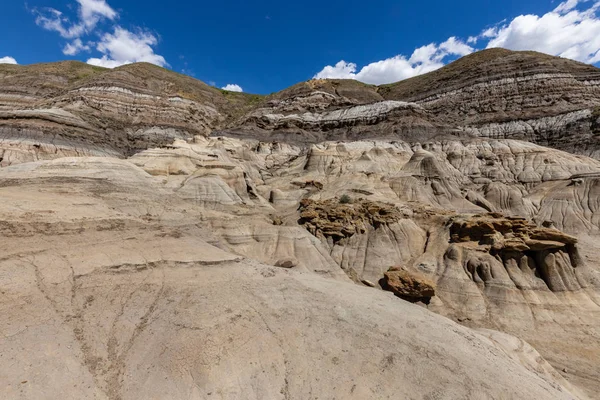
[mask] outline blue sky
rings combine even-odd
[[[222,0],[218,1],[105,0],[5,0],[10,4],[3,4],[0,31],[0,61],[24,64],[72,59],[113,67],[127,62],[148,61],[191,75],[208,83],[254,93],[271,93],[312,77],[349,78],[377,84],[395,81],[433,70],[469,52],[492,46],[520,49],[533,49],[590,63],[600,63],[600,2],[596,0],[578,1],[523,0],[401,1],[308,0],[303,2]]]

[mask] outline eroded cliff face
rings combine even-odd
[[[499,139],[519,139],[572,152],[594,156],[598,146],[597,133],[597,108],[599,104],[600,82],[600,71],[595,67],[533,52],[513,52],[501,49],[492,49],[465,57],[433,73],[382,87],[379,91],[384,98],[415,102],[446,124],[470,135]]]
[[[205,135],[224,125],[225,121],[246,109],[255,96],[220,91],[192,78],[145,63],[124,66],[111,70],[75,62],[23,66],[1,65],[0,70],[0,145],[7,161],[3,164],[49,158],[53,152],[60,155],[107,155],[123,157],[153,146],[170,144],[174,139]]]
[[[394,100],[384,100],[377,95],[376,88],[365,86],[359,88],[366,93],[359,97],[348,97],[356,92],[347,93],[338,89],[350,84],[346,81],[334,82],[323,80],[314,80],[304,84],[310,91],[298,91],[283,92],[280,98],[273,98],[267,101],[260,107],[234,122],[223,132],[229,136],[258,138],[264,140],[279,140],[298,143],[313,143],[331,139],[340,140],[357,140],[368,138],[425,139],[448,132],[447,128],[438,122],[418,104]],[[332,93],[324,91],[333,87]]]
[[[374,86],[346,80],[310,80],[266,97],[221,91],[194,79],[146,64],[135,64],[109,70],[73,62],[27,66],[1,66],[0,71],[0,139],[9,159],[20,158],[27,161],[49,157],[52,151],[74,155],[118,154],[124,156],[158,145],[167,145],[175,139],[189,139],[194,136],[216,134],[245,138],[296,143],[316,143],[328,140],[388,139],[410,141],[425,141],[448,136],[525,140],[574,153],[597,157],[600,120],[600,71],[595,67],[534,52],[514,52],[498,49],[491,49],[465,57],[437,71],[390,85]],[[17,154],[11,150],[15,141],[40,145],[41,151],[29,150]]]
[[[540,54],[491,50],[465,58],[437,72],[389,86],[376,87],[349,81],[308,81],[263,99],[224,92],[156,67],[138,64],[107,71],[76,63],[0,68],[0,253],[0,275],[6,307],[0,323],[5,339],[0,349],[11,368],[1,369],[5,398],[41,397],[128,399],[153,397],[291,398],[328,397],[363,399],[406,397],[420,390],[424,397],[593,398],[600,390],[600,251],[600,162],[594,159],[594,133],[598,128],[598,69]]]
[[[427,301],[429,309],[472,327],[498,329],[529,341],[573,382],[593,392],[599,385],[593,366],[598,355],[600,300],[600,261],[595,246],[599,232],[596,210],[598,195],[595,190],[600,164],[593,159],[518,141],[471,139],[411,143],[396,141],[327,142],[306,146],[219,137],[186,142],[178,141],[171,148],[147,150],[129,160],[152,174],[164,178],[164,185],[182,197],[220,214],[206,219],[221,246],[232,252],[270,264],[336,278],[346,278],[358,284],[389,289],[390,275],[401,275],[405,286],[415,281],[432,283],[436,294]],[[394,293],[419,292],[398,284]]]
[[[273,216],[289,208],[270,202],[258,207],[267,186],[251,172],[259,165],[266,180],[294,167],[295,149],[271,145],[199,138],[195,143],[177,142],[173,148],[153,150],[127,160],[104,157],[73,157],[19,164],[0,169],[0,235],[0,276],[4,306],[0,318],[2,364],[0,393],[6,398],[129,399],[181,397],[238,399],[331,397],[352,399],[409,397],[418,392],[425,396],[456,398],[507,396],[513,398],[586,399],[585,394],[559,374],[541,355],[523,340],[499,332],[467,328],[380,290],[353,284],[330,254],[329,246],[283,215],[278,223]],[[294,253],[299,265],[287,261],[265,264],[256,260],[278,258]],[[327,190],[313,180],[298,190]],[[186,189],[194,186],[198,200]]]
[[[377,87],[344,80],[314,80],[300,84],[269,97],[261,106],[229,126],[227,134],[254,138],[310,142],[329,140],[353,140],[371,138],[408,140],[427,140],[445,135],[523,140],[575,153],[596,157],[598,147],[600,92],[600,71],[595,67],[534,52],[513,52],[501,49],[491,49],[465,57],[437,71],[393,84]]]

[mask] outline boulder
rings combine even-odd
[[[278,260],[275,264],[276,267],[284,268],[288,269],[296,267],[298,264],[298,260],[292,257],[289,257]]]
[[[426,277],[420,274],[396,268],[392,268],[384,274],[384,289],[392,292],[398,296],[403,298],[407,298],[417,300],[435,296],[435,292],[436,284]]]

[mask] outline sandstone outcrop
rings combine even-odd
[[[353,202],[348,195],[348,201],[353,204],[346,204],[340,199],[333,199],[322,202],[304,199],[300,203],[300,218],[298,222],[314,235],[320,238],[332,238],[335,243],[343,238],[350,237],[357,233],[365,233],[368,226],[375,228],[385,224],[396,222],[403,217],[400,211],[390,204],[360,200]]]
[[[275,268],[226,251],[205,224],[215,212],[175,196],[162,186],[161,178],[150,175],[126,160],[80,157],[21,164],[0,169],[0,212],[2,235],[0,269],[4,310],[0,314],[2,366],[0,373],[2,398],[127,399],[182,397],[235,399],[242,398],[308,398],[314,395],[353,399],[410,396],[418,390],[432,396],[463,397],[504,395],[515,398],[573,399],[583,395],[532,352],[530,357],[505,339],[472,330],[380,291],[305,272]],[[457,374],[470,377],[467,381],[455,380]],[[422,377],[426,375],[429,383],[424,389]]]
[[[423,398],[595,398],[600,390],[600,251],[600,167],[594,142],[598,126],[598,69],[537,53],[491,50],[475,54],[433,73],[381,88],[352,81],[310,80],[264,98],[222,91],[145,63],[107,70],[76,63],[0,67],[0,276],[3,310],[0,314],[0,341],[2,398],[96,398],[100,399],[175,398],[399,398],[421,393]]]
[[[552,291],[576,291],[587,287],[586,279],[578,273],[577,269],[583,262],[576,246],[577,238],[552,228],[540,227],[522,218],[504,218],[500,215],[473,216],[465,220],[459,218],[452,221],[450,228],[450,242],[462,244],[463,251],[471,254],[466,262],[466,268],[474,281],[484,283],[492,281],[504,273],[495,270],[495,264],[486,261],[479,256],[482,251],[487,252],[501,261],[510,278],[519,289],[528,290],[540,288],[547,288]]]
[[[435,295],[435,283],[422,276],[406,271],[399,267],[391,267],[384,275],[383,284],[383,288],[392,292],[399,297],[405,299],[412,301],[418,301],[422,300],[429,301],[429,299]]]
[[[240,170],[235,179],[218,171],[212,178],[234,191],[243,202],[231,203],[218,195],[210,205],[192,199],[203,199],[202,190],[183,198],[219,214],[204,216],[221,248],[274,266],[288,259],[298,260],[294,269],[373,287],[384,279],[390,265],[402,265],[406,273],[432,283],[436,296],[419,300],[432,310],[472,327],[499,329],[531,342],[556,367],[567,370],[566,378],[592,393],[597,386],[593,365],[597,357],[598,321],[599,260],[593,244],[597,234],[594,185],[600,164],[592,159],[517,141],[472,139],[432,141],[415,144],[397,141],[327,142],[309,146],[219,137],[176,142],[170,147],[140,152],[130,160],[162,180],[164,189],[178,191],[184,181],[227,164],[230,171]],[[556,337],[570,344],[555,345]],[[573,200],[582,207],[567,207]]]
[[[170,144],[175,139],[190,138],[196,135],[207,135],[250,106],[257,96],[220,91],[199,81],[150,64],[140,63],[121,67],[111,70],[72,61],[28,66],[3,65],[0,68],[0,149],[5,148],[7,142],[25,139],[44,147],[59,145],[80,155],[96,155],[100,152],[123,157],[153,146]],[[25,161],[58,157],[31,149]]]
[[[599,155],[597,136],[600,83],[600,73],[597,68],[572,61],[533,52],[515,52],[499,49],[489,49],[463,58],[437,71],[393,84],[378,87],[347,80],[310,80],[266,97],[221,91],[196,80],[144,63],[129,65],[110,70],[74,62],[25,66],[3,65],[0,69],[0,139],[12,141],[26,137],[44,147],[61,141],[68,147],[128,155],[153,146],[166,145],[176,139],[189,139],[195,135],[207,135],[216,132],[221,135],[302,143],[314,143],[330,140],[386,139],[391,140],[420,141],[449,136],[518,139],[594,157]],[[29,159],[52,157],[45,153]]]

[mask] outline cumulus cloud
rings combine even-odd
[[[163,56],[155,53],[154,48],[158,43],[156,35],[138,28],[131,30],[126,29],[113,23],[120,15],[104,0],[76,0],[78,4],[76,21],[71,20],[60,11],[52,8],[39,9],[32,10],[36,16],[36,23],[44,29],[56,32],[62,37],[71,40],[63,46],[63,54],[73,56],[83,51],[92,51],[92,45],[100,55],[87,59],[89,64],[113,68],[126,64],[137,62],[147,62],[162,66],[169,66]],[[94,43],[87,38],[84,43],[83,38],[94,34]],[[112,25],[106,30],[106,24],[100,23],[109,21]],[[99,42],[95,39],[99,37]]]
[[[534,50],[589,63],[595,63],[600,62],[600,19],[598,13],[600,2],[595,2],[587,7],[580,7],[589,1],[569,0],[560,4],[553,10],[541,16],[535,15],[520,15],[508,23],[500,25],[481,34],[490,38],[487,47],[501,47],[516,50]]]
[[[134,33],[117,25],[113,33],[105,33],[101,38],[95,49],[104,55],[100,58],[91,58],[87,61],[89,64],[111,68],[136,62],[147,62],[161,66],[166,66],[168,65],[164,57],[155,53],[152,47],[158,43],[157,38],[149,32],[141,31]]]
[[[444,42],[439,44],[434,43],[415,49],[409,58],[403,55],[397,55],[393,57],[366,65],[359,70],[356,64],[342,60],[333,66],[326,66],[313,77],[320,79],[326,78],[337,79],[354,79],[371,84],[381,84],[395,82],[438,69],[444,65],[444,59],[450,56],[463,56],[471,53],[475,50],[466,43],[455,37],[451,37]]]
[[[391,83],[435,70],[457,57],[467,55],[476,50],[473,46],[481,42],[481,48],[501,47],[513,50],[534,50],[554,55],[594,64],[600,62],[600,0],[566,0],[544,15],[520,15],[509,21],[505,19],[494,26],[485,28],[477,35],[470,36],[465,40],[453,37],[440,44],[434,43],[415,49],[410,57],[401,54],[384,60],[374,62],[360,68],[353,62],[340,61],[334,65],[328,65],[315,75],[314,78],[355,79],[366,83],[377,84]]]
[[[498,28],[499,27],[495,26],[486,29],[476,36],[469,36],[467,40],[467,43],[472,44],[474,44],[481,40],[481,39],[488,40],[497,36],[498,34]],[[498,25],[502,24],[505,21],[501,21]]]
[[[236,84],[228,84],[221,89],[234,92],[243,92],[243,91],[242,87]]]
[[[0,57],[0,64],[18,64],[14,57],[4,56],[6,57]]]
[[[76,0],[80,5],[79,14],[81,21],[88,27],[94,27],[98,23],[101,18],[105,18],[113,20],[118,16],[117,12],[108,5],[105,0]]]
[[[86,44],[83,43],[81,39],[77,38],[70,43],[67,43],[63,49],[63,54],[72,56],[77,54],[81,52],[82,51],[89,51],[90,49],[90,45]]]
[[[70,23],[69,19],[63,16],[62,12],[51,8],[47,8],[42,10],[35,9],[34,12],[36,15],[36,24],[47,30],[58,32],[63,38],[70,39],[81,36],[86,32],[82,24],[74,24]]]
[[[448,40],[440,44],[439,48],[444,56],[449,55],[464,56],[470,54],[475,50],[473,48],[455,37],[450,37]]]
[[[54,31],[60,34],[63,38],[68,39],[78,38],[93,31],[101,20],[105,19],[112,20],[116,19],[118,16],[117,12],[108,5],[105,0],[76,0],[79,4],[77,21],[73,22],[60,11],[52,8],[34,9],[33,11],[36,16],[36,24],[47,30]]]

